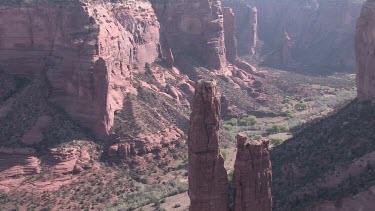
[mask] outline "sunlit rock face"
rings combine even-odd
[[[358,99],[362,101],[370,101],[374,102],[375,98],[375,53],[374,49],[375,45],[375,1],[367,1],[363,6],[362,11],[357,23],[355,48],[356,48],[357,75],[357,81]]]
[[[188,168],[189,190],[189,195],[191,203],[189,211],[229,211],[228,200],[228,180],[226,171],[224,167],[224,160],[220,152],[218,143],[219,139],[220,105],[220,95],[215,81],[205,81],[201,80],[196,83],[195,89],[195,93],[192,105],[192,111],[190,119],[190,123],[188,143],[189,166]]]
[[[234,167],[233,181],[234,191],[234,211],[246,211],[250,210],[265,211],[272,211],[272,197],[271,192],[272,174],[272,170],[269,152],[269,141],[267,140],[254,141],[248,142],[246,134],[240,133],[237,136],[237,154]]]
[[[144,67],[146,62],[151,63],[158,57],[159,26],[150,3],[142,2],[131,4],[126,7],[119,7],[115,4],[107,3],[97,3],[83,4],[78,1],[71,1],[63,6],[53,3],[23,4],[19,7],[11,7],[4,5],[0,14],[0,69],[8,74],[19,75],[30,77],[42,77],[49,85],[51,90],[47,90],[49,101],[61,108],[74,120],[82,126],[91,130],[99,136],[106,136],[113,125],[113,119],[114,111],[122,107],[123,95],[133,90],[129,81],[132,77],[132,72],[137,71],[137,67]]]

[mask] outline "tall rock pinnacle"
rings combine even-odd
[[[190,211],[228,211],[228,180],[226,171],[224,167],[224,160],[220,152],[218,142],[219,138],[220,106],[220,95],[215,81],[207,81],[199,80],[196,84],[192,107],[192,111],[190,119],[190,125],[188,143],[189,167],[188,175],[189,183],[189,195],[191,202]]]
[[[375,102],[375,49],[375,35],[374,31],[375,25],[375,1],[368,1],[363,4],[362,11],[360,17],[358,18],[356,30],[356,39],[355,46],[357,69],[357,81],[358,99],[362,101],[370,101]]]
[[[272,211],[272,206],[271,183],[272,181],[272,170],[269,153],[269,141],[267,140],[247,142],[247,135],[240,133],[237,136],[237,154],[234,169],[233,181],[234,191],[234,211]]]

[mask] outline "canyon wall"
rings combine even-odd
[[[218,141],[219,141],[220,106],[220,95],[215,81],[207,81],[199,80],[196,84],[195,89],[195,93],[192,105],[192,111],[190,119],[190,123],[188,143],[189,164],[188,168],[189,190],[189,195],[191,203],[189,210],[194,211],[229,211],[228,198],[228,179],[226,171],[224,167],[224,159],[220,152]]]
[[[115,4],[103,3],[82,4],[78,0],[66,3],[62,6],[55,3],[21,4],[17,6],[10,6],[1,4],[0,23],[0,69],[6,73],[20,76],[44,78],[50,87],[48,100],[66,111],[72,119],[101,136],[108,134],[113,124],[114,111],[121,108],[124,94],[133,91],[130,81],[133,71],[138,68],[143,68],[146,62],[152,63],[158,56],[159,28],[156,16],[152,16],[153,10],[149,2],[133,3],[121,7]]]
[[[322,0],[306,0],[302,1],[284,0],[248,0],[243,3],[239,1],[234,1],[226,0],[222,4],[233,8],[236,15],[244,12],[248,4],[257,8],[258,22],[258,34],[262,44],[258,48],[258,52],[261,57],[262,62],[275,66],[285,66],[283,63],[282,52],[284,44],[284,34],[287,33],[291,40],[291,57],[287,67],[292,68],[304,68],[312,72],[351,71],[355,70],[354,50],[353,46],[355,33],[355,25],[357,17],[359,17],[361,5],[365,0],[334,0],[330,1]],[[242,27],[248,18],[238,15],[237,25]],[[239,41],[239,46],[243,46],[242,41],[243,33],[240,29],[237,36]],[[241,50],[240,53],[244,53],[248,55],[248,51]]]
[[[187,58],[192,58],[210,69],[220,70],[226,67],[223,22],[223,16],[221,6],[221,1],[217,0],[178,0],[169,2],[163,1],[157,1],[153,4],[159,20],[161,24],[161,43],[163,52],[168,52],[170,48],[177,63],[178,63]]]
[[[374,30],[375,26],[375,1],[367,1],[363,6],[362,11],[357,23],[355,48],[356,50],[357,76],[357,85],[358,99],[362,101],[370,101],[374,102],[375,96],[375,85],[374,81],[375,73],[375,54],[374,50],[375,44],[375,34]]]

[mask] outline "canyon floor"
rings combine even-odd
[[[221,150],[225,160],[225,165],[230,178],[233,174],[233,168],[236,155],[236,144],[235,135],[239,132],[245,132],[253,139],[260,139],[261,137],[270,139],[273,147],[280,145],[286,140],[293,137],[294,133],[313,120],[326,117],[329,114],[343,107],[352,101],[356,97],[355,74],[344,74],[332,75],[325,77],[318,77],[273,69],[263,68],[262,71],[267,72],[267,80],[275,84],[279,87],[285,87],[284,91],[285,95],[283,101],[277,106],[284,112],[280,115],[265,117],[256,117],[256,124],[244,126],[239,123],[241,119],[237,120],[237,124],[233,124],[234,119],[223,120],[222,125],[222,133]],[[178,194],[166,197],[138,208],[139,211],[144,210],[188,210],[190,202],[186,191]],[[185,168],[179,181],[183,183],[187,181]]]

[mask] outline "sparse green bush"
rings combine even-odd
[[[294,115],[294,113],[292,111],[288,110],[284,112],[284,115],[289,118],[293,117]]]
[[[272,125],[271,127],[267,128],[267,132],[273,134],[282,133],[289,132],[289,127],[284,125]]]
[[[227,149],[221,149],[221,153],[225,161],[227,158],[228,154],[229,154]]]
[[[224,124],[223,127],[224,129],[229,131],[233,129],[233,126],[228,124]]]
[[[250,116],[246,117],[241,119],[240,118],[239,125],[244,126],[252,126],[256,124],[257,122],[257,118],[254,116]]]
[[[270,141],[273,146],[278,146],[284,142],[284,139],[278,138],[271,138]]]
[[[255,135],[253,138],[253,140],[262,140],[262,136],[260,135]]]
[[[238,124],[238,120],[235,118],[231,118],[230,120],[225,123],[228,124],[232,126],[236,126]]]
[[[291,104],[292,100],[288,97],[285,97],[282,101],[283,104]]]
[[[295,105],[295,109],[299,111],[306,110],[308,107],[308,105],[304,103],[299,103]]]

